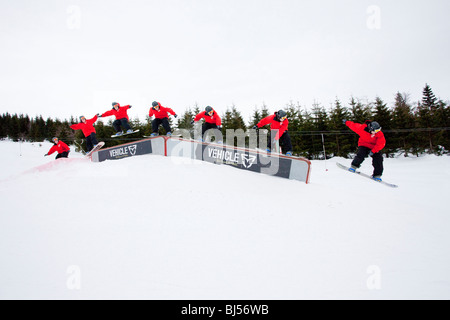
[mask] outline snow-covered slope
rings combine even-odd
[[[450,218],[447,201],[450,184],[449,157],[434,157],[385,159],[385,180],[399,184],[399,189],[388,188],[364,178],[352,175],[336,167],[336,161],[348,164],[349,160],[312,161],[311,185],[197,161],[149,155],[99,163],[84,162],[81,155],[72,152],[70,159],[49,167],[55,155],[43,158],[51,144],[1,142],[0,201],[0,299],[21,298],[95,299],[99,298],[176,299],[407,299],[450,299]],[[371,163],[367,159],[362,170],[371,173]],[[41,170],[29,170],[40,166]]]

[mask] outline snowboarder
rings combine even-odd
[[[292,156],[292,152],[293,148],[288,130],[289,121],[287,118],[287,114],[284,110],[280,110],[269,116],[262,119],[253,129],[257,129],[269,124],[271,131],[275,131],[275,135],[272,134],[271,139],[269,139],[267,147],[267,152],[271,153],[272,145],[278,141],[282,151],[288,156]]]
[[[58,141],[60,140],[56,137],[52,138],[52,140],[54,144],[50,149],[44,156],[48,156],[54,153],[55,151],[58,152],[58,153],[55,159],[64,158],[68,158],[68,154],[69,156],[70,149],[67,144],[62,141]]]
[[[119,136],[123,135],[123,130],[125,130],[127,134],[128,133],[133,133],[133,131],[130,126],[129,123],[129,118],[127,112],[127,110],[131,108],[132,106],[130,105],[120,106],[120,104],[116,102],[113,102],[112,105],[113,106],[112,110],[107,111],[102,114],[98,114],[98,117],[105,117],[109,116],[114,115],[116,119],[113,123],[113,126],[117,133],[113,136]]]
[[[202,137],[204,141],[204,138],[205,132],[210,129],[217,130],[220,132],[217,132],[218,136],[221,137],[221,124],[222,124],[220,116],[217,113],[211,106],[207,106],[204,111],[197,114],[192,122],[192,123],[200,121],[202,118],[206,120],[205,121],[202,126]],[[222,138],[219,138],[219,144],[222,140]]]
[[[177,119],[177,115],[171,108],[163,107],[158,101],[152,102],[152,106],[149,111],[149,117],[155,117],[151,124],[152,128],[152,132],[151,136],[157,136],[158,134],[159,127],[161,123],[166,132],[166,136],[171,136],[172,132],[169,121],[169,113],[173,115]]]
[[[96,136],[96,131],[93,125],[97,120],[99,116],[95,115],[94,117],[88,120],[83,116],[80,116],[80,121],[78,124],[74,124],[70,126],[71,129],[76,130],[82,130],[83,133],[86,138],[86,145],[87,149],[86,151],[87,153],[91,151],[98,143]]]
[[[375,121],[366,120],[364,124],[357,123],[344,119],[343,123],[353,131],[359,135],[357,154],[351,164],[349,171],[354,172],[358,169],[367,156],[372,156],[372,164],[374,168],[372,178],[377,181],[381,181],[381,177],[383,173],[383,158],[381,151],[385,146],[386,142],[384,134],[381,131],[381,127],[379,123]]]

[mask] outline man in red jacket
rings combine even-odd
[[[202,137],[205,141],[204,136],[205,132],[210,129],[217,130],[220,132],[216,132],[218,142],[222,141],[222,138],[220,130],[221,130],[221,119],[219,115],[217,113],[211,106],[207,106],[204,111],[196,115],[192,123],[200,121],[201,119],[205,119],[205,121],[202,126]]]
[[[287,113],[283,110],[279,110],[279,111],[274,113],[274,114],[262,119],[253,129],[257,129],[262,127],[266,125],[270,125],[271,132],[271,138],[268,143],[267,148],[267,152],[271,152],[272,144],[278,141],[282,150],[286,155],[291,156],[293,148],[290,137],[288,131],[289,120],[287,118]]]
[[[52,140],[54,144],[50,149],[44,156],[48,156],[54,153],[54,152],[58,152],[58,153],[55,159],[64,158],[68,158],[68,155],[70,151],[70,149],[67,144],[66,144],[62,141],[58,141],[60,140],[56,137],[55,136]]]
[[[358,143],[358,150],[349,170],[354,173],[360,166],[367,156],[371,156],[374,169],[372,177],[374,180],[381,181],[381,177],[383,173],[383,158],[381,151],[385,146],[386,142],[384,134],[381,131],[381,127],[379,122],[366,120],[364,124],[355,123],[344,119],[343,123],[360,136]]]
[[[86,120],[87,119],[83,116],[80,117],[80,123],[71,125],[70,128],[74,130],[82,130],[83,133],[86,138],[86,140],[87,152],[91,151],[98,142],[96,136],[96,131],[93,125],[97,120],[99,116],[95,115],[92,119]]]
[[[109,116],[114,115],[116,119],[113,123],[113,126],[116,131],[116,136],[119,136],[123,134],[122,127],[126,132],[127,133],[133,133],[133,131],[130,126],[129,123],[129,118],[127,112],[127,110],[131,108],[132,106],[130,105],[122,106],[121,107],[119,103],[113,101],[112,106],[113,106],[112,110],[110,110],[102,114],[98,114],[99,117],[105,117]]]
[[[152,101],[152,106],[149,111],[149,116],[150,118],[154,116],[155,116],[155,119],[151,122],[152,128],[152,132],[151,136],[157,136],[158,134],[159,127],[162,123],[162,125],[166,132],[166,135],[170,136],[172,133],[171,134],[171,129],[169,121],[169,113],[173,115],[176,119],[177,115],[171,108],[169,108],[163,107],[159,102],[155,101],[153,103]]]

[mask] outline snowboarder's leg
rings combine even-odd
[[[172,131],[171,130],[170,124],[168,118],[163,118],[162,121],[163,128],[165,129],[166,133],[166,134]]]
[[[358,149],[357,153],[354,159],[351,164],[352,166],[353,167],[360,168],[361,163],[363,162],[366,157],[367,157],[371,150],[368,148],[363,146],[359,146]]]
[[[115,120],[113,123],[113,128],[114,128],[116,132],[118,132],[122,131],[121,128],[121,121],[119,120]]]
[[[93,149],[94,145],[92,139],[92,134],[86,137],[86,147],[87,152],[89,152]]]
[[[161,119],[159,119],[155,118],[152,122],[152,133],[158,133],[159,126],[161,123]]]
[[[292,152],[293,148],[290,136],[288,132],[289,131],[285,131],[283,135],[280,138],[280,146],[284,154],[289,153],[292,155]]]
[[[68,157],[69,152],[65,151],[67,152],[60,153],[57,155],[55,159],[65,158],[69,158]]]
[[[125,132],[128,132],[126,131],[131,130],[131,128],[127,119],[126,118],[122,118],[121,120],[120,118],[120,122],[122,127]]]
[[[205,133],[208,129],[208,127],[206,122],[202,124],[202,136],[203,138]]]
[[[374,177],[378,177],[382,176],[383,172],[383,157],[381,153],[379,152],[372,155],[372,164],[374,168],[373,175]]]
[[[215,130],[214,133],[209,133],[207,132],[211,129],[217,129],[217,125],[215,124],[205,122],[202,126],[202,133],[203,141],[206,141],[206,138],[209,136],[211,139],[211,135],[216,135],[217,133]]]
[[[96,133],[91,133],[91,135],[90,135],[93,146],[97,145],[98,143],[98,141],[96,137]]]

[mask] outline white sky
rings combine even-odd
[[[291,99],[309,108],[315,99],[327,108],[337,97],[346,104],[352,95],[358,98],[373,100],[378,95],[391,105],[396,91],[410,93],[414,101],[419,100],[425,83],[429,83],[437,96],[445,100],[450,99],[450,44],[448,38],[450,31],[450,0],[417,1],[413,0],[370,1],[360,0],[324,0],[314,1],[286,0],[55,0],[0,0],[0,112],[21,113],[62,118],[83,114],[88,117],[110,109],[112,101],[133,105],[130,116],[144,119],[153,100],[172,108],[179,114],[198,103],[201,108],[211,104],[221,114],[234,103],[247,120],[253,109],[265,103],[271,111],[283,108]],[[371,8],[374,4],[379,10],[379,17]]]

